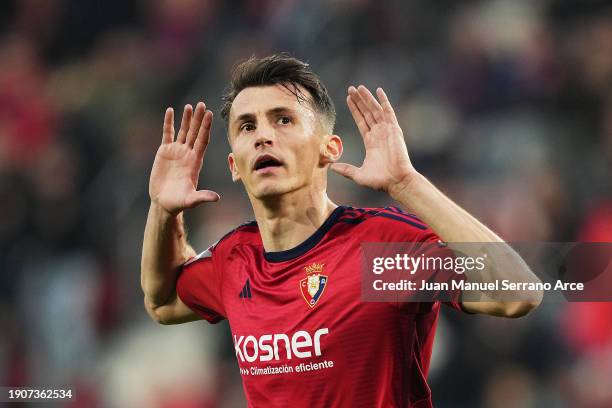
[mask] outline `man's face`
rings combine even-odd
[[[309,101],[299,102],[294,94],[280,84],[271,86],[250,87],[243,90],[234,98],[229,117],[229,139],[232,151],[228,157],[229,164],[233,179],[242,181],[248,193],[257,199],[261,199],[287,193],[320,181],[324,183],[325,171],[324,154],[328,137]],[[309,94],[302,89],[304,96]]]

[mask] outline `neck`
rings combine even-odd
[[[275,252],[290,249],[300,244],[313,234],[324,222],[337,206],[327,196],[325,191],[314,191],[306,189],[300,189],[265,200],[256,199],[251,197],[254,213],[262,239],[264,247],[267,252]]]

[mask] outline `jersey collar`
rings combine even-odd
[[[269,252],[263,251],[265,260],[272,263],[286,261],[294,259],[304,254],[317,245],[336,222],[345,210],[347,206],[338,206],[328,217],[322,225],[308,238],[300,244],[293,248],[283,251]]]

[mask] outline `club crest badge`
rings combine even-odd
[[[306,302],[310,308],[313,308],[317,303],[321,297],[328,282],[328,276],[322,275],[324,264],[314,263],[304,268],[306,274],[306,278],[300,280],[300,290]]]

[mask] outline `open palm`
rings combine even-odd
[[[192,208],[204,202],[216,201],[220,198],[217,193],[207,190],[197,190],[199,174],[202,167],[204,154],[209,141],[212,122],[212,112],[206,110],[204,102],[198,102],[194,113],[192,106],[187,104],[184,110],[180,129],[175,141],[174,116],[173,108],[168,108],[165,113],[162,142],[157,152],[151,173],[149,187],[150,199],[171,214],[176,214],[186,208]]]
[[[359,167],[344,163],[337,163],[332,165],[331,169],[361,185],[378,190],[389,191],[394,185],[403,181],[414,173],[414,169],[410,161],[404,137],[391,104],[382,88],[377,89],[378,101],[367,88],[362,85],[358,88],[350,87],[348,92],[347,103],[364,142],[365,156],[363,164]]]

